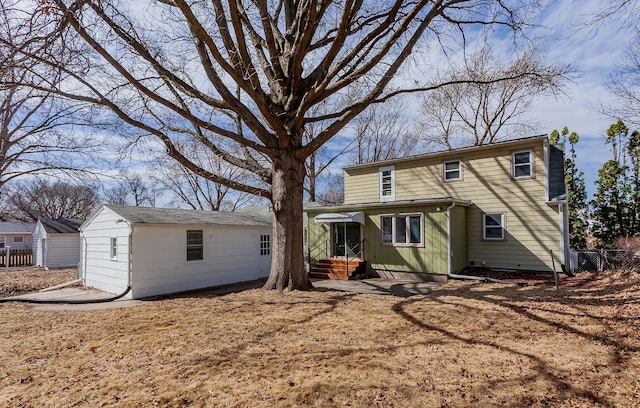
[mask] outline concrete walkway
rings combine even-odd
[[[434,282],[420,282],[391,279],[379,279],[370,279],[344,281],[334,280],[312,280],[314,287],[320,290],[330,290],[366,294],[406,297],[425,294],[442,284]],[[29,299],[47,301],[87,301],[107,299],[115,296],[114,294],[86,287],[74,286],[49,291],[29,293],[11,297],[7,299]],[[69,311],[77,311],[98,310],[130,307],[143,304],[151,300],[158,300],[164,298],[161,296],[145,300],[137,300],[122,298],[109,302],[75,304],[55,303],[26,303],[32,308],[38,310],[58,311],[62,310]],[[264,280],[257,280],[212,288],[180,294],[173,296],[222,295],[262,287]]]

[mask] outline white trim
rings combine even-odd
[[[118,245],[118,241],[117,237],[110,237],[109,246],[109,252],[110,250],[109,258],[113,261],[117,261],[117,253],[118,253],[117,249]]]
[[[378,168],[379,178],[379,198],[381,202],[388,201],[395,201],[395,166],[386,166]],[[390,193],[384,196],[384,190],[383,185],[387,182],[383,180],[383,172],[390,172]]]
[[[400,213],[398,214],[379,214],[380,226],[380,242],[382,246],[407,247],[424,247],[424,243],[425,239],[424,234],[424,213]],[[404,218],[408,221],[405,227],[405,235],[406,241],[410,241],[411,228],[410,217],[419,217],[420,229],[420,242],[415,243],[407,242],[396,242],[396,218]],[[385,242],[384,237],[383,218],[391,218],[391,242]]]
[[[511,152],[511,166],[512,178],[515,180],[530,179],[535,178],[534,163],[534,149],[529,149],[517,150]],[[529,156],[529,164],[520,164],[516,165],[515,155],[528,152]],[[524,167],[525,165],[529,166],[529,175],[516,176],[516,166],[520,167]]]
[[[452,160],[442,161],[442,179],[445,183],[457,181],[463,181],[463,161],[460,159],[456,159]],[[452,163],[458,163],[458,168],[455,170],[447,170],[446,168],[447,164],[451,164]],[[456,171],[458,172],[458,178],[451,178],[447,179],[447,173],[452,173]]]
[[[482,239],[485,241],[504,241],[506,237],[505,238],[506,224],[506,213],[502,212],[486,212],[482,214]],[[490,215],[500,215],[501,238],[495,238],[487,237],[486,230],[487,227],[486,222],[486,217]],[[491,226],[492,228],[496,228],[498,226]]]
[[[185,250],[186,248],[185,254],[185,258],[186,262],[192,262],[203,261],[205,252],[204,247],[204,229],[187,229],[185,237],[186,241],[184,242],[186,243]],[[199,244],[193,244],[189,245],[189,241],[188,237],[190,232],[199,232],[201,240]],[[199,248],[201,251],[201,257],[196,259],[188,259],[188,255],[190,247],[193,248]]]
[[[314,217],[315,223],[322,223],[353,222],[361,224],[365,224],[365,219],[364,212],[359,211],[357,212],[347,212],[327,213],[323,213],[318,215]]]

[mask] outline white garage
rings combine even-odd
[[[113,293],[120,294],[130,287],[129,298],[140,298],[258,279],[269,276],[271,258],[272,214],[262,211],[236,213],[226,212],[102,205],[79,227],[82,247],[80,273],[85,285]]]
[[[34,265],[50,268],[77,267],[80,260],[80,237],[79,228],[83,220],[75,219],[60,219],[42,218],[37,221],[33,234],[33,253]]]

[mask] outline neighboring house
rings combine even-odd
[[[367,269],[386,277],[405,272],[421,273],[424,278],[437,279],[453,275],[469,267],[480,267],[504,270],[545,271],[558,270],[569,261],[568,223],[563,146],[550,144],[546,135],[475,147],[469,147],[344,168],[345,205],[334,207],[306,208],[306,240],[311,264],[316,264],[326,257],[356,259],[366,262]],[[322,277],[328,274],[318,273],[310,276]]]
[[[60,219],[42,218],[37,221],[33,234],[33,257],[35,265],[51,268],[76,267],[80,260],[80,239],[79,228],[83,220],[75,219]]]
[[[23,222],[0,222],[0,251],[4,251],[8,246],[13,250],[23,250],[32,248],[32,232],[35,226],[35,223]]]
[[[128,297],[139,298],[252,280],[268,276],[271,262],[272,214],[255,214],[120,206],[112,205],[102,205],[80,226],[81,246],[81,263],[79,271],[85,285],[114,293],[120,293],[131,287]]]

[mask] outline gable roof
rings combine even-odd
[[[83,220],[77,219],[63,219],[42,218],[38,220],[42,225],[47,233],[78,233],[80,225],[82,224]]]
[[[31,222],[0,222],[0,234],[31,234],[34,229],[36,224]]]
[[[536,136],[533,136],[497,142],[479,146],[468,146],[454,149],[437,151],[394,159],[351,165],[342,167],[344,170],[377,166],[389,165],[397,163],[438,157],[453,156],[468,152],[513,146],[534,142],[541,141],[548,139],[548,135],[540,135]]]
[[[259,212],[251,213],[244,213],[179,209],[138,207],[115,205],[101,205],[96,214],[103,208],[110,210],[118,215],[131,224],[158,225],[220,225],[243,226],[272,226],[272,214],[263,214]]]

